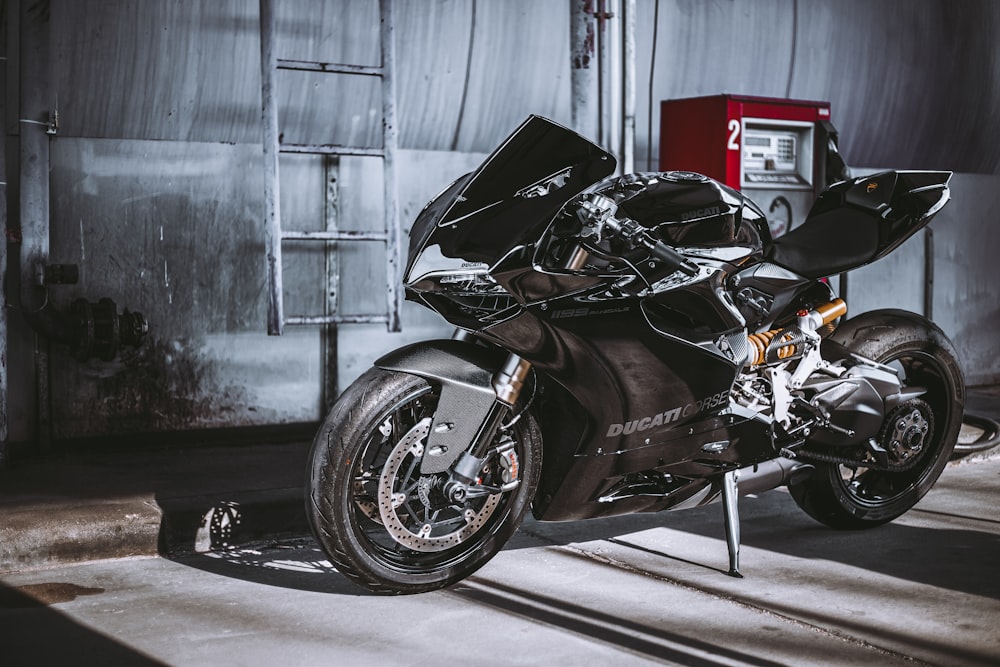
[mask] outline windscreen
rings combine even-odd
[[[615,160],[611,155],[572,131],[542,117],[531,116],[473,173],[458,180],[420,213],[412,228],[407,283],[421,278],[412,271],[418,256],[428,250],[434,255],[468,264],[492,265],[514,247],[537,239],[554,216],[569,199],[611,173],[615,167]]]

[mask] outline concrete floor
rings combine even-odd
[[[0,575],[0,663],[7,665],[353,665],[530,664],[825,665],[1000,665],[1000,576],[1000,517],[996,509],[1000,458],[950,464],[935,489],[913,510],[896,522],[870,531],[838,533],[818,525],[797,509],[786,491],[774,491],[742,500],[742,580],[727,577],[721,507],[566,524],[527,522],[505,550],[474,576],[449,590],[417,596],[388,598],[368,595],[335,572],[311,540],[299,539],[218,553],[96,561]]]

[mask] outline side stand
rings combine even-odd
[[[722,485],[722,496],[724,509],[725,529],[729,558],[729,575],[738,578],[742,578],[739,567],[740,532],[738,502],[738,470],[733,470],[723,474]]]

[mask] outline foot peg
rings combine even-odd
[[[740,533],[738,503],[738,470],[733,470],[723,474],[722,483],[722,496],[724,509],[725,529],[729,558],[729,569],[728,574],[733,577],[742,578],[739,568]]]

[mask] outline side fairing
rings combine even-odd
[[[769,434],[748,428],[739,420],[719,414],[729,403],[728,393],[741,364],[714,342],[725,335],[707,331],[697,341],[671,334],[655,326],[652,300],[639,297],[588,300],[586,292],[573,297],[534,304],[479,334],[529,360],[546,379],[546,385],[558,384],[558,391],[547,392],[540,415],[546,445],[543,489],[535,511],[546,519],[563,520],[655,509],[662,499],[650,499],[648,507],[627,503],[601,503],[597,497],[628,475],[656,469],[671,470],[694,479],[714,475],[720,468],[767,458],[772,454]]]
[[[661,336],[651,330],[638,303],[566,309],[554,305],[548,319],[526,310],[516,317],[488,329],[486,334],[509,343],[515,339],[521,343],[521,349],[515,351],[570,391],[586,412],[589,428],[578,453],[594,454],[627,450],[659,442],[664,433],[728,403],[726,397],[737,370],[732,361],[720,353],[678,338]]]

